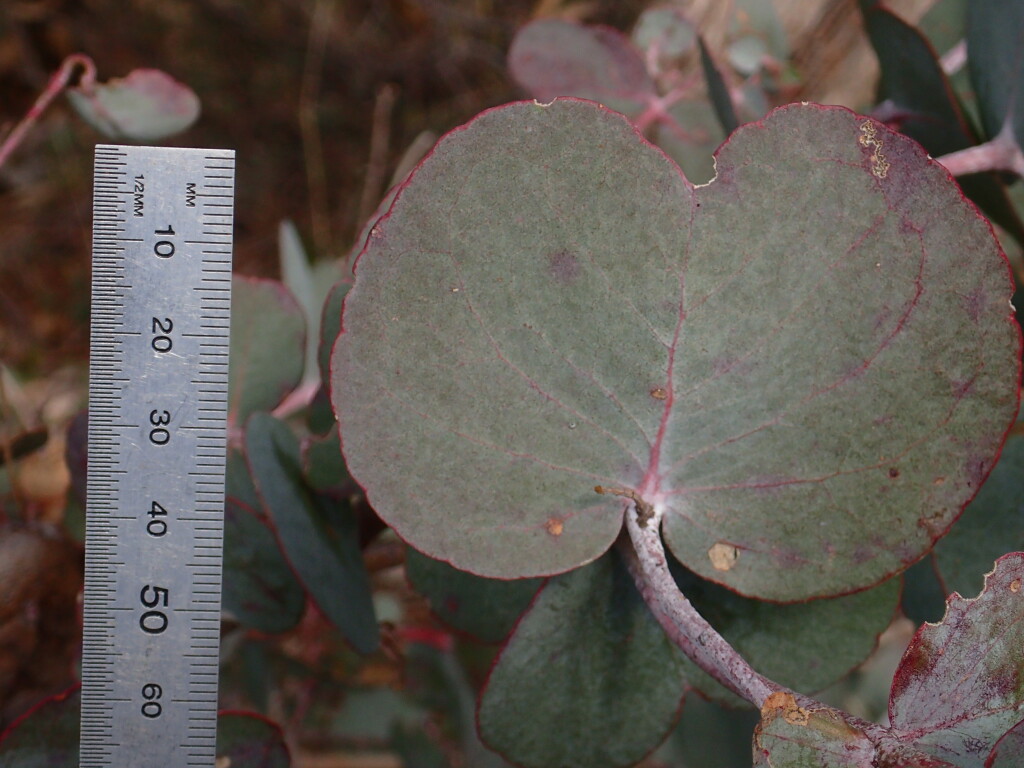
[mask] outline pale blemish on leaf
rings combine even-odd
[[[1022,583],[1020,579],[1014,579],[1009,586],[1010,591],[1017,594],[1020,590]]]
[[[884,142],[878,138],[877,130],[871,121],[866,121],[860,125],[861,136],[859,139],[860,144],[865,147],[873,150],[870,159],[872,166],[872,173],[878,178],[885,178],[891,165],[886,159],[882,151]]]
[[[564,527],[562,520],[555,518],[551,518],[545,523],[545,527],[549,534],[556,537],[562,534]]]
[[[718,542],[708,550],[708,555],[712,565],[716,570],[725,572],[731,570],[734,566],[738,558],[739,552],[735,546],[722,542]]]

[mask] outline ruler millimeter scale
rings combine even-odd
[[[234,151],[99,145],[95,153],[85,584],[80,768],[173,768],[191,766],[213,767],[215,756],[228,377],[234,175]]]

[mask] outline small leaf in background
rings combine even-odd
[[[755,39],[761,43],[757,47],[763,54],[781,62],[792,56],[785,28],[773,3],[766,3],[761,0],[735,0],[734,10],[730,26],[730,38],[737,42]],[[758,66],[764,63],[760,60]],[[755,62],[748,60],[751,65]]]
[[[447,136],[413,174],[359,259],[332,362],[332,392],[348,467],[377,513],[418,551],[484,577],[517,578],[559,573],[594,560],[619,536],[625,500],[594,488],[634,491],[663,512],[667,545],[689,570],[742,594],[782,602],[849,593],[878,583],[919,559],[948,528],[987,477],[1016,412],[1020,333],[1009,303],[1012,288],[1005,260],[987,223],[940,167],[913,141],[842,108],[793,104],[736,131],[718,153],[718,179],[695,188],[621,116],[586,101],[560,99],[547,106],[524,102],[489,111]]]
[[[323,304],[320,322],[320,336],[317,356],[322,382],[330,382],[330,358],[333,345],[340,331],[343,301],[351,286],[351,282],[337,282],[331,287]]]
[[[654,140],[680,168],[687,179],[695,185],[711,181],[715,174],[713,154],[726,135],[712,105],[704,97],[678,100],[667,109],[667,120],[659,121],[654,127]]]
[[[302,244],[299,234],[292,222],[285,220],[279,226],[279,252],[282,280],[301,308],[306,322],[305,366],[302,381],[304,385],[320,381],[320,374],[318,348],[321,342],[321,320],[327,296],[333,286],[342,275],[337,262],[326,260],[311,263]]]
[[[45,699],[20,717],[0,735],[0,768],[79,768],[80,686],[76,685],[68,690]]]
[[[726,134],[732,133],[739,125],[732,99],[727,85],[721,73],[702,39],[698,37],[698,43],[701,65],[707,85],[709,97],[722,128]]]
[[[635,764],[663,740],[678,718],[685,686],[683,657],[666,636],[645,605],[617,553],[612,553],[585,567],[549,580],[526,612],[495,663],[480,699],[478,718],[483,740],[511,761],[527,768],[608,768]]]
[[[222,600],[224,609],[245,626],[271,634],[284,632],[297,625],[305,607],[305,593],[282,554],[276,538],[265,522],[249,508],[233,498],[228,498],[225,507],[224,532],[224,571]]]
[[[232,313],[229,418],[231,424],[241,425],[252,412],[273,410],[299,383],[303,373],[306,326],[302,310],[292,295],[282,284],[275,281],[235,275],[232,286]]]
[[[877,646],[879,637],[892,622],[900,596],[900,581],[897,577],[873,588],[842,597],[781,605],[743,597],[711,582],[699,578],[670,559],[673,574],[680,588],[698,611],[759,673],[782,685],[805,694],[815,693],[833,684],[867,659]],[[740,700],[695,667],[688,669],[689,683],[713,700],[742,705]]]
[[[511,74],[526,91],[540,101],[549,101],[558,96],[592,99],[637,121],[658,98],[658,90],[647,70],[640,52],[628,38],[615,30],[558,20],[542,19],[525,26],[517,33],[509,52],[509,67]],[[712,154],[724,136],[713,108],[699,93],[677,95],[670,104],[658,107],[652,115],[657,120],[652,129],[656,142],[679,164],[687,178],[696,183],[709,180],[714,174]]]
[[[1020,97],[1020,83],[1024,81],[1024,3],[1019,0],[971,0],[967,6],[967,32],[966,36],[970,75],[986,135],[991,139],[1007,128],[1018,146],[1024,146],[1024,105]]]
[[[111,139],[141,142],[155,142],[182,132],[191,126],[200,115],[200,101],[192,90],[162,71],[153,69],[136,69],[123,78],[68,89],[67,93],[70,101],[79,114],[96,129]]]
[[[484,642],[497,643],[505,639],[540,587],[541,579],[501,580],[485,579],[456,569],[445,563],[427,557],[407,547],[405,564],[408,579],[415,590],[428,599],[433,612],[445,623]]]
[[[217,724],[217,766],[223,765],[232,768],[289,768],[291,760],[281,729],[276,724],[257,714],[227,711],[219,713]]]
[[[656,7],[643,10],[632,30],[631,39],[638,50],[652,52],[662,69],[667,68],[686,54],[692,51],[697,40],[697,35],[693,25],[680,10],[670,7]]]
[[[317,606],[360,653],[371,653],[380,640],[374,611],[369,578],[362,559],[355,517],[347,505],[317,494],[307,485],[302,475],[299,442],[285,424],[264,413],[257,413],[250,418],[246,427],[246,455],[260,495],[271,517],[287,558]]]
[[[946,594],[956,591],[962,595],[976,595],[984,586],[984,574],[991,570],[993,563],[1005,553],[1024,550],[1024,438],[1024,434],[1014,432],[1008,439],[998,463],[976,497],[967,507],[948,535],[939,542],[934,551],[938,573],[944,584]]]
[[[517,33],[509,50],[508,64],[511,75],[527,92],[540,101],[549,101],[560,96],[573,96],[592,99],[634,118],[640,114],[650,99],[656,96],[655,86],[639,53],[627,37],[618,31],[607,27],[588,26],[555,19],[540,19],[524,26]]]
[[[309,438],[303,442],[302,453],[304,473],[311,487],[318,491],[346,488],[356,490],[347,472],[341,452],[337,424],[335,423],[329,433],[323,436]]]
[[[890,703],[890,720],[894,731],[912,738],[920,749],[961,767],[980,766],[1002,736],[1024,718],[1024,553],[1012,553],[1001,558],[985,581],[985,586],[978,598],[966,599],[955,593],[948,599],[946,615],[940,624],[925,624],[920,628],[905,653],[893,681]]]
[[[261,516],[265,519],[266,515],[243,452],[239,447],[229,444],[226,463],[225,494],[226,498],[233,498]]]

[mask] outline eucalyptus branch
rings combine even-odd
[[[1024,177],[1024,154],[1017,142],[1009,121],[996,137],[987,142],[948,154],[935,159],[941,164],[954,176],[959,176],[988,171],[1008,171]]]
[[[629,538],[624,547],[627,565],[643,598],[669,637],[696,664],[718,682],[760,709],[771,694],[785,689],[761,676],[697,611],[679,589],[668,568],[666,555],[660,536],[660,518],[640,511],[640,505],[634,500],[627,511],[626,522]]]
[[[80,81],[82,87],[89,89],[95,85],[96,73],[95,65],[91,58],[83,54],[73,54],[65,58],[57,72],[51,77],[46,87],[23,118],[3,140],[0,146],[0,165],[1,167],[21,142],[49,105],[70,85],[75,73],[81,70]]]

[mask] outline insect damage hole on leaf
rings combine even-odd
[[[872,171],[873,175],[880,179],[886,177],[890,166],[882,151],[884,143],[878,136],[877,131],[873,123],[869,121],[864,121],[859,128],[862,134],[859,138],[860,145],[873,150],[869,159],[872,164]]]

